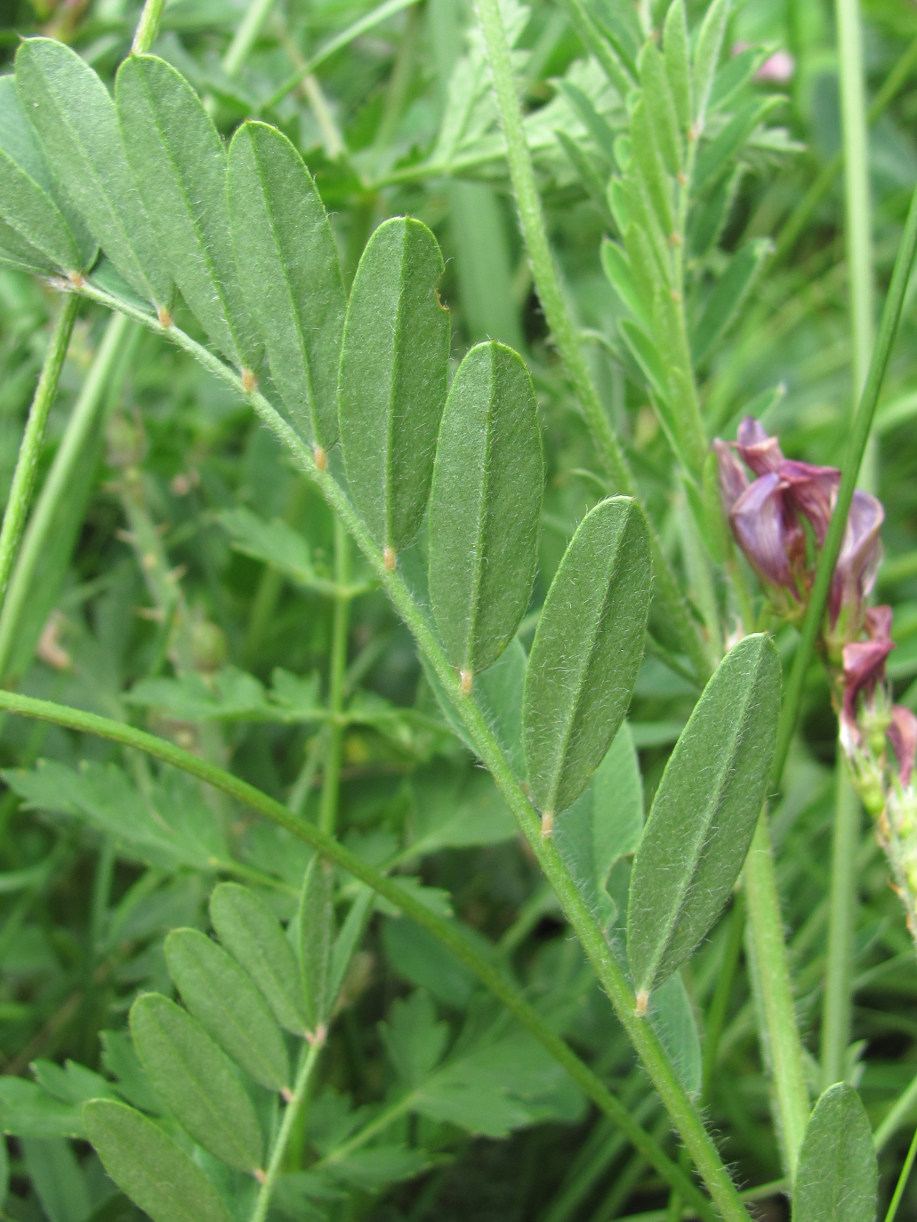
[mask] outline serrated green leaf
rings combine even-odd
[[[450,390],[442,420],[432,483],[429,528],[429,590],[435,619],[451,663],[469,679],[492,664],[512,640],[528,605],[537,561],[537,543],[544,474],[534,390],[523,360],[510,349],[490,341],[473,348],[463,360]]]
[[[644,998],[685,962],[713,925],[741,870],[766,793],[780,706],[780,667],[775,648],[767,636],[759,634],[745,638],[724,658],[707,685],[675,747],[661,779],[635,861],[628,905],[627,947],[635,988]]]
[[[544,814],[555,814],[575,801],[604,756],[626,712],[642,657],[652,577],[647,527],[642,512],[633,500],[621,496],[601,502],[583,519],[563,557],[541,613],[529,660],[523,699],[523,739],[532,801]]]
[[[268,1089],[279,1092],[289,1087],[289,1059],[281,1031],[265,1000],[253,980],[224,949],[198,930],[186,928],[171,931],[165,941],[165,957],[170,974],[188,1010],[223,1049],[248,1075]]]
[[[142,798],[121,768],[94,761],[83,761],[77,771],[55,761],[40,761],[34,770],[6,770],[2,775],[11,788],[37,809],[79,817],[110,836],[128,856],[168,870],[182,864],[211,873],[231,856],[213,810],[203,801],[196,783],[177,771],[162,772]]]
[[[19,100],[14,76],[1,76],[0,82],[0,243],[10,256],[26,266],[30,263],[39,271],[83,272],[89,269],[97,253],[97,244],[74,228],[55,196],[52,178],[40,146]]]
[[[251,369],[258,363],[252,324],[240,290],[232,247],[226,191],[226,154],[221,140],[199,97],[180,73],[164,60],[148,55],[135,55],[124,62],[117,73],[115,93],[117,112],[132,172],[165,259],[182,296],[216,348],[239,367]]]
[[[495,844],[514,837],[518,829],[506,805],[490,777],[478,770],[465,774],[455,770],[444,775],[441,766],[435,765],[418,773],[412,782],[413,808],[411,817],[409,850],[412,858],[437,852],[444,848]]]
[[[716,284],[706,303],[693,337],[692,348],[695,366],[700,366],[711,352],[738,313],[765,260],[774,247],[768,239],[760,239],[747,243],[731,257],[724,273],[718,277]]]
[[[334,871],[331,863],[323,860],[316,853],[311,860],[304,877],[298,916],[298,947],[304,1006],[309,1031],[314,1032],[327,1021],[334,999],[329,994],[332,948],[334,937]]]
[[[273,381],[287,410],[303,438],[328,449],[338,436],[337,381],[345,306],[345,298],[334,238],[321,198],[299,154],[287,138],[274,127],[248,121],[237,130],[229,148],[227,186],[233,243],[241,290],[263,339]]]
[[[871,1127],[864,1107],[857,1092],[846,1083],[838,1083],[827,1089],[819,1099],[809,1120],[800,1150],[793,1196],[793,1222],[874,1222],[877,1202],[878,1168]]]
[[[191,1157],[157,1126],[135,1109],[115,1101],[97,1100],[84,1105],[83,1113],[87,1133],[108,1174],[118,1187],[155,1222],[231,1222],[231,1216],[214,1187]]]
[[[255,982],[281,1026],[296,1035],[303,1035],[308,1026],[302,1003],[299,975],[294,952],[279,922],[261,898],[249,889],[233,883],[221,883],[214,889],[210,903],[211,921],[223,945]]]
[[[371,237],[361,258],[347,306],[340,373],[340,438],[351,498],[379,548],[386,549],[389,562],[412,541],[419,529],[428,498],[437,435],[446,395],[450,329],[448,313],[440,304],[436,288],[445,268],[433,233],[419,221],[397,217],[382,224]]]
[[[692,69],[692,92],[694,104],[694,121],[698,131],[702,130],[708,103],[722,47],[731,0],[713,0],[705,16],[696,40]]]
[[[683,167],[684,157],[684,142],[674,99],[667,76],[666,64],[661,53],[652,41],[647,41],[642,50],[638,66],[643,100],[651,129],[666,171],[675,177]]]
[[[16,55],[16,85],[28,119],[37,132],[52,172],[88,229],[117,270],[136,292],[157,307],[168,307],[171,295],[171,276],[131,177],[114,105],[106,87],[90,66],[68,47],[46,37],[24,40]]]
[[[150,992],[137,999],[130,1010],[131,1034],[140,1060],[158,1096],[190,1136],[218,1159],[237,1170],[251,1172],[261,1167],[263,1152],[263,1141],[254,1107],[230,1060],[194,1018],[164,996]]]
[[[674,103],[681,135],[686,134],[692,120],[690,49],[684,0],[672,0],[666,15],[663,32],[663,51],[666,75]]]
[[[410,1089],[420,1088],[443,1056],[449,1037],[449,1025],[437,1019],[432,998],[427,990],[419,989],[404,999],[396,999],[390,1007],[386,1021],[379,1026],[381,1039],[390,1060],[403,1084]]]

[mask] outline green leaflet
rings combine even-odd
[[[707,685],[675,747],[661,779],[637,854],[631,881],[627,925],[627,950],[637,995],[644,998],[685,962],[712,926],[741,870],[765,795],[772,761],[780,702],[780,669],[776,651],[768,636],[758,634],[745,638],[724,658]]]
[[[308,1029],[300,995],[299,974],[293,949],[277,919],[259,896],[250,890],[235,883],[221,883],[214,889],[210,903],[211,920],[222,944],[253,979],[282,1027],[296,1035],[301,1035]]]
[[[131,1007],[130,1018],[131,1033],[137,1053],[155,1091],[189,1135],[216,1158],[239,1171],[253,1171],[262,1165],[263,1141],[254,1108],[229,1059],[194,1018],[164,996],[151,993],[140,997]]]
[[[227,186],[232,237],[241,290],[264,343],[273,381],[289,414],[304,439],[328,449],[338,437],[337,380],[345,305],[345,298],[334,238],[319,194],[298,152],[281,132],[262,123],[246,122],[237,130],[229,148]]]
[[[758,239],[746,243],[731,257],[725,270],[719,277],[706,303],[692,339],[692,345],[695,365],[700,366],[713,350],[717,342],[737,315],[765,260],[774,247],[769,239]]]
[[[516,353],[498,343],[480,343],[467,354],[454,378],[443,415],[434,467],[429,518],[429,587],[434,616],[451,662],[471,681],[471,676],[493,664],[511,641],[528,605],[535,572],[544,472],[534,390],[524,362]]]
[[[230,1222],[230,1214],[205,1174],[192,1158],[156,1125],[135,1109],[119,1102],[94,1099],[83,1106],[83,1117],[88,1135],[110,1177],[121,1190],[156,1222]]]
[[[115,108],[107,89],[94,71],[68,46],[45,37],[24,40],[16,55],[16,85],[28,119],[37,132],[51,170],[88,229],[119,273],[143,298],[159,307],[168,307],[171,295],[171,278],[130,175]]]
[[[699,130],[703,130],[703,124],[721,50],[730,6],[730,0],[714,0],[707,11],[696,40],[692,72],[692,91],[694,103],[694,120]]]
[[[334,934],[334,871],[332,865],[315,854],[309,864],[304,877],[298,916],[298,945],[303,997],[309,1032],[315,1032],[328,1019],[334,999],[330,994],[331,957]]]
[[[131,169],[171,273],[183,297],[216,348],[239,367],[251,369],[257,364],[251,322],[239,287],[231,241],[226,190],[226,154],[221,139],[194,90],[172,66],[155,56],[132,56],[120,66],[116,80],[116,106]]]
[[[39,272],[57,271],[68,272],[86,271],[94,260],[97,250],[96,244],[71,224],[55,195],[50,171],[18,97],[13,76],[2,76],[0,80],[0,245],[23,266]]]
[[[674,104],[681,134],[686,134],[692,120],[690,53],[685,4],[683,0],[673,0],[665,17],[663,36],[663,52],[666,76]]]
[[[266,1002],[251,978],[222,947],[198,930],[186,928],[171,931],[165,941],[165,955],[169,971],[189,1011],[242,1069],[267,1089],[279,1092],[289,1087],[289,1059],[281,1031]]]
[[[575,800],[604,756],[626,712],[642,657],[651,586],[651,565],[647,527],[641,511],[632,498],[620,497],[602,501],[584,518],[569,545],[549,591],[532,646],[523,697],[523,740],[532,801],[547,817],[566,808]]]
[[[372,235],[361,257],[347,307],[340,372],[340,438],[351,497],[377,545],[385,551],[387,563],[394,565],[395,555],[412,541],[419,529],[428,498],[437,435],[446,395],[450,333],[448,313],[439,303],[436,287],[445,269],[434,235],[420,221],[397,217],[382,224]]]
[[[638,65],[643,99],[647,110],[648,119],[666,170],[672,176],[677,175],[684,165],[684,142],[674,99],[667,75],[665,62],[661,53],[652,41],[648,41],[642,49]]]
[[[857,1092],[847,1084],[839,1083],[826,1090],[819,1099],[809,1120],[800,1151],[793,1196],[792,1222],[874,1222],[877,1202],[878,1169],[871,1128],[866,1112]]]
[[[643,827],[643,791],[638,759],[629,726],[624,722],[584,791],[558,823],[554,833],[559,851],[565,860],[587,905],[607,930],[617,921],[618,909],[607,888],[612,869],[621,858],[633,855],[638,846]]]

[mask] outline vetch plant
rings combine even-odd
[[[747,37],[731,5],[521,5],[517,0],[356,5],[352,24],[303,56],[316,17],[254,5],[215,64],[208,39],[174,7],[147,0],[128,52],[126,12],[102,39],[25,36],[0,84],[0,286],[58,311],[14,464],[0,541],[0,658],[7,786],[0,831],[12,852],[0,940],[13,965],[0,1016],[13,1035],[0,1097],[12,1158],[0,1157],[0,1194],[10,1215],[76,1222],[136,1208],[157,1222],[376,1217],[625,1217],[864,1222],[904,1215],[910,1165],[889,1143],[913,1118],[907,1042],[892,1075],[852,1000],[890,965],[914,986],[917,962],[889,907],[841,770],[836,814],[825,813],[833,772],[800,714],[834,700],[845,754],[915,931],[917,917],[913,773],[917,718],[889,695],[891,609],[868,602],[880,577],[882,500],[855,487],[904,302],[917,236],[917,207],[907,216],[863,393],[838,467],[788,459],[762,420],[790,418],[749,357],[769,308],[785,329],[802,293],[769,237],[781,175],[799,175],[801,94],[783,130],[768,37]],[[386,85],[366,88],[335,67],[337,53],[372,74],[393,30]],[[810,451],[837,452],[814,411]],[[511,237],[502,191],[512,191],[523,244]],[[439,81],[418,79],[423,47],[435,57]],[[835,827],[830,871],[817,848],[827,823]],[[829,685],[808,675],[813,652],[828,666]],[[856,929],[856,865],[861,862],[864,911]],[[47,895],[70,910],[38,919]],[[105,438],[111,478],[96,480]]]

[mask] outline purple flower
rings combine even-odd
[[[909,785],[915,764],[915,755],[917,755],[917,716],[909,709],[900,705],[893,705],[891,720],[887,733],[898,762],[898,777],[903,789]]]
[[[815,551],[823,546],[837,498],[841,473],[836,469],[784,458],[776,437],[768,435],[759,421],[747,416],[741,422],[735,444],[715,440],[721,495],[737,541],[752,566],[766,584],[789,592],[798,605],[804,605],[814,580],[815,560],[808,545],[806,526],[811,532]],[[879,501],[858,490],[853,499],[840,555],[833,577],[829,605],[830,625],[833,631],[843,613],[842,639],[854,641],[864,626],[865,600],[873,586],[881,554],[878,531],[885,514]],[[757,478],[749,481],[746,466]]]
[[[855,742],[859,742],[862,737],[858,722],[858,707],[861,696],[870,704],[874,701],[876,687],[885,685],[885,662],[894,645],[890,638],[892,611],[891,606],[870,607],[866,613],[866,628],[869,634],[869,640],[847,643],[843,648],[843,695],[841,715],[842,725]]]

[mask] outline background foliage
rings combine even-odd
[[[356,855],[398,877],[425,905],[456,918],[677,1159],[664,1115],[496,789],[452,732],[408,634],[320,497],[236,394],[160,338],[84,304],[77,320],[38,475],[47,490],[63,454],[65,482],[37,504],[48,515],[39,554],[0,616],[0,655],[5,685],[151,729],[237,774],[317,823],[336,810],[338,836]],[[164,935],[170,930],[223,931],[208,903],[220,879],[253,887],[276,919],[295,924],[310,850],[198,781],[92,737],[6,716],[2,725],[0,924],[0,1125],[14,1135],[0,1179],[6,1217],[71,1222],[141,1216],[113,1187],[80,1134],[79,1103],[120,1090],[131,1103],[160,1113],[126,1032],[137,992],[185,993]],[[609,486],[536,297],[516,222],[493,91],[471,5],[449,0],[373,5],[354,0],[258,5],[179,0],[167,5],[155,51],[188,78],[226,138],[249,116],[276,124],[302,153],[328,210],[347,287],[371,232],[387,217],[410,214],[434,231],[446,260],[439,292],[451,315],[453,365],[485,338],[514,346],[529,364],[545,443],[546,482],[532,607],[540,607],[574,529]],[[333,881],[339,918],[360,941],[302,1122],[301,1161],[288,1166],[276,1216],[346,1219],[677,1217],[666,1187],[535,1042],[521,1035],[472,975],[425,933],[341,871]],[[851,348],[834,13],[826,3],[735,7],[710,105],[726,133],[717,155],[701,161],[681,283],[707,433],[731,437],[744,412],[762,415],[789,455],[840,466],[859,368]],[[548,228],[590,368],[667,549],[708,624],[724,605],[723,577],[706,581],[682,494],[674,490],[672,449],[697,468],[704,455],[668,421],[654,344],[669,335],[658,300],[631,293],[622,265],[645,256],[606,180],[639,174],[640,126],[589,49],[578,3],[504,4]],[[743,951],[741,894],[669,989],[664,1033],[743,1187],[755,1188],[766,1217],[782,1218],[781,1172]],[[865,829],[858,849],[853,1034],[845,1068],[880,1136],[880,1209],[888,1203],[914,1126],[916,962],[880,852]],[[818,1048],[825,972],[836,727],[822,676],[813,668],[804,693],[801,727],[772,823],[800,1023],[810,1049]],[[604,919],[626,903],[628,861],[672,748],[700,694],[687,666],[670,666],[673,638],[657,607],[627,726],[570,821],[606,786],[623,802],[632,830],[586,866]],[[901,701],[915,708],[917,660],[917,506],[914,475],[913,307],[907,304],[865,474],[887,509],[879,599],[894,604],[897,648],[888,665]],[[874,234],[867,279],[886,285],[917,170],[912,77],[917,60],[917,17],[907,5],[863,4],[868,95],[888,94],[869,132]],[[0,485],[7,486],[59,296],[38,280],[0,269]],[[140,15],[133,4],[107,3],[12,6],[1,34],[6,69],[21,35],[44,33],[68,43],[110,84]],[[792,52],[794,74],[780,86],[753,77],[772,49]],[[282,1036],[259,1107],[287,1082]],[[494,670],[494,700],[518,659],[513,645]],[[204,1168],[217,1180],[232,1155],[210,1150]],[[303,1034],[273,1009],[263,1024]],[[688,25],[697,30],[706,6],[688,3]],[[899,1216],[917,1212],[913,1188]],[[520,635],[532,648],[534,613]]]

